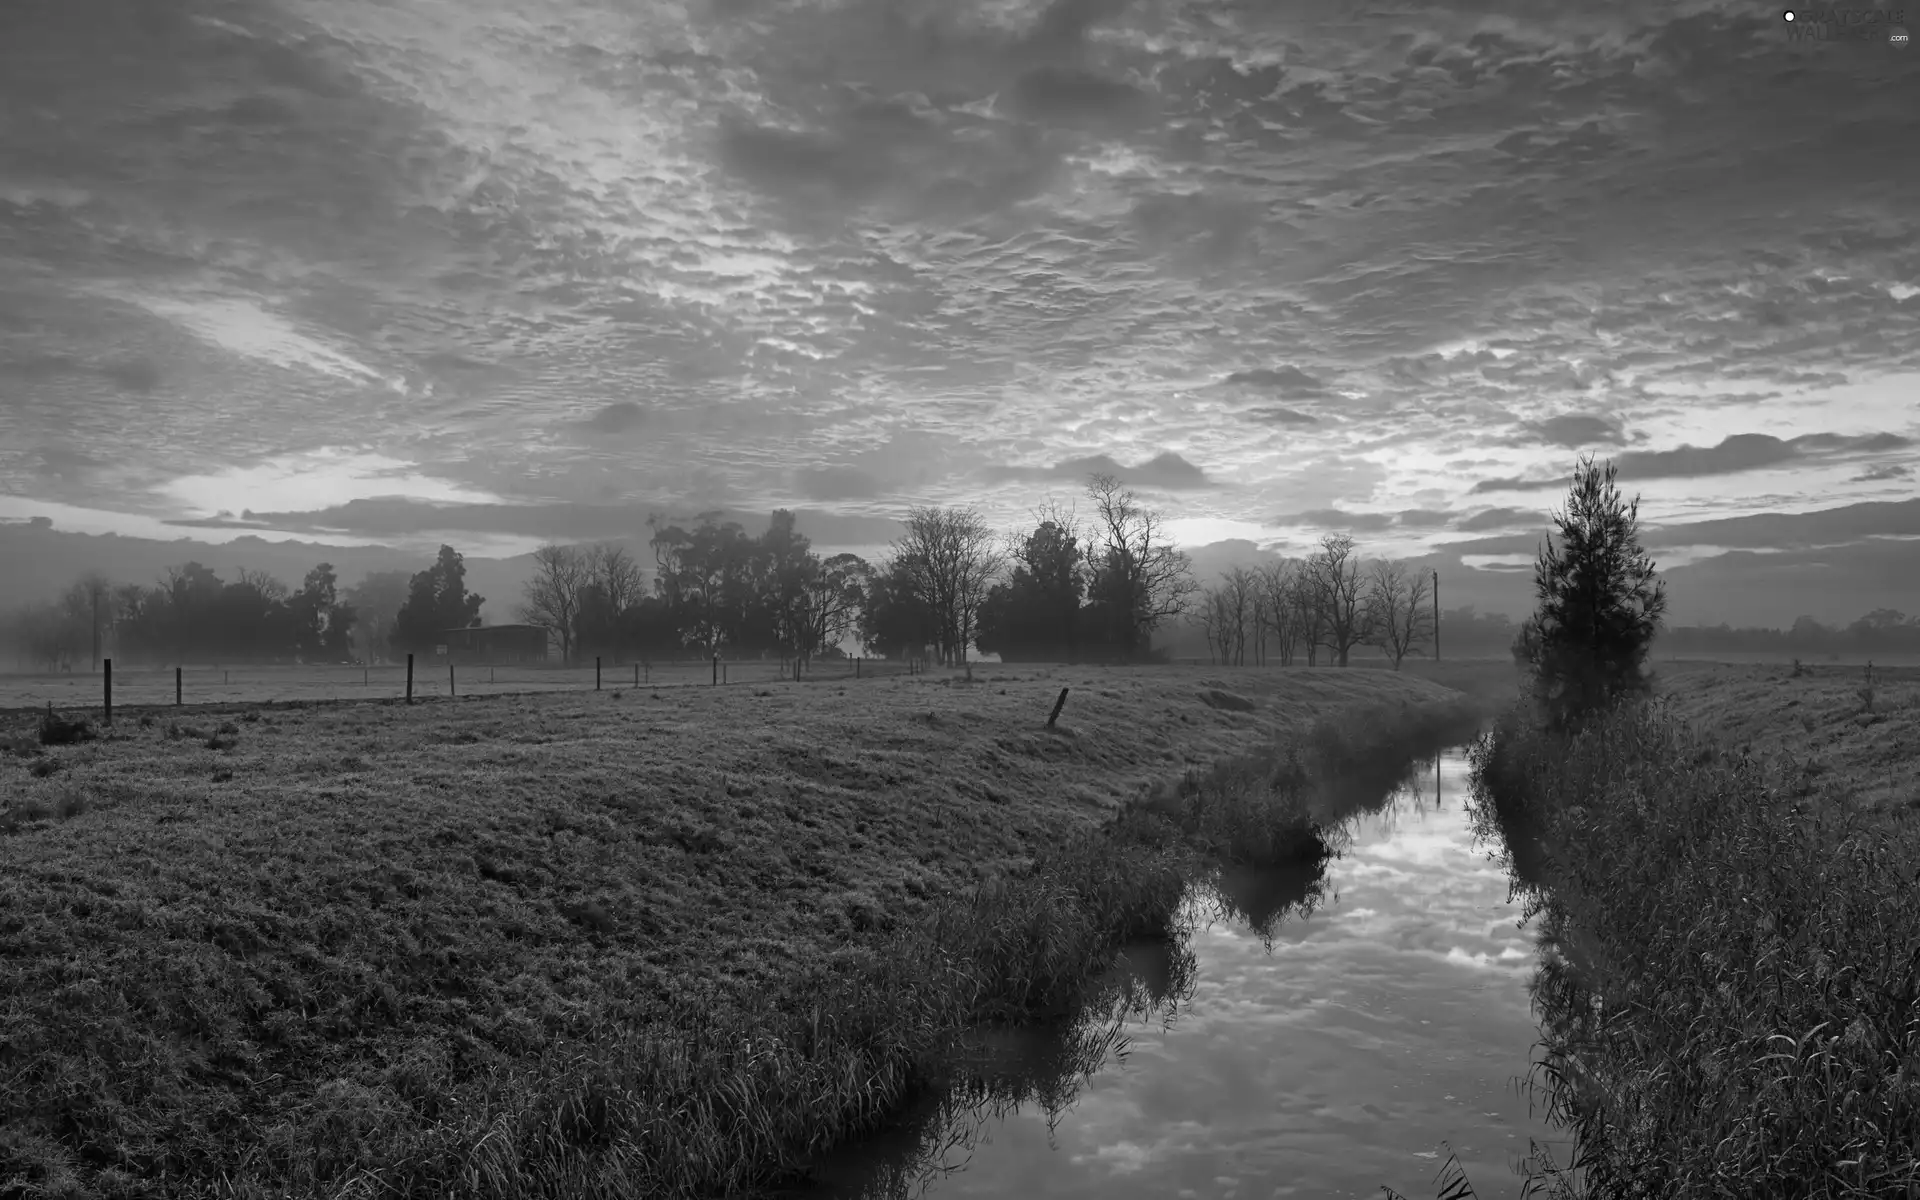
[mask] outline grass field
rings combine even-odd
[[[1920,667],[1874,667],[1870,696],[1864,666],[1808,665],[1796,676],[1791,665],[1691,663],[1661,665],[1655,683],[1675,714],[1697,728],[1769,762],[1793,787],[1806,788],[1817,782],[1828,793],[1842,792],[1868,809],[1913,813],[1912,801],[1920,797]]]
[[[707,1140],[672,1150],[694,1165],[741,1172],[733,1147],[762,1147],[835,1128],[807,1096],[857,1097],[895,1085],[854,1077],[891,1070],[863,1042],[907,1019],[875,1010],[919,995],[885,972],[937,970],[944,943],[903,943],[901,930],[948,928],[947,942],[976,936],[972,962],[1057,958],[1048,925],[1104,889],[1162,904],[1151,854],[1125,879],[1108,879],[1073,840],[1194,768],[1228,760],[1318,717],[1362,705],[1417,706],[1459,696],[1411,675],[1372,670],[1223,671],[1170,668],[977,668],[971,686],[954,675],[263,707],[122,708],[103,739],[44,748],[34,745],[31,711],[4,729],[6,811],[0,814],[0,1191],[58,1195],[609,1194],[612,1115],[650,1110],[630,1099],[635,1078],[680,1098],[679,1117],[644,1119],[665,1146],[675,1120]],[[994,943],[951,923],[953,896],[980,912],[1021,911],[1023,942]],[[776,1028],[752,1024],[774,996],[797,1013],[772,1041],[732,1043],[712,1030]],[[818,998],[858,984],[858,1021],[823,1033]],[[1049,855],[1065,864],[1020,890],[1017,881]],[[1060,687],[1072,687],[1057,729],[1044,727]],[[781,1093],[787,1110],[755,1107],[749,1092]],[[841,1048],[802,1053],[793,1038]]]

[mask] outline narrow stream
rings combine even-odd
[[[1565,1154],[1565,1141],[1530,1110],[1514,1079],[1526,1075],[1537,1033],[1526,988],[1536,954],[1518,902],[1508,903],[1507,875],[1474,840],[1467,812],[1468,762],[1458,748],[1444,754],[1376,808],[1348,819],[1349,843],[1318,880],[1298,871],[1231,872],[1190,896],[1192,970],[1180,971],[1167,945],[1132,947],[1124,960],[1148,992],[1176,999],[1118,1021],[1125,1044],[1081,1056],[1097,1068],[1033,1086],[1022,1103],[969,1103],[953,1094],[928,1104],[896,1131],[849,1146],[820,1164],[808,1195],[844,1200],[902,1196],[1093,1198],[1380,1196],[1383,1183],[1416,1200],[1430,1200],[1449,1144],[1481,1198],[1519,1196],[1530,1136]],[[1047,1078],[1046,1060],[1059,1060],[1060,1033],[1018,1031],[995,1039],[990,1070]],[[1248,923],[1265,923],[1270,943]]]

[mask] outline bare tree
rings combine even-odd
[[[255,591],[260,597],[269,602],[286,600],[291,592],[286,584],[264,571],[242,568],[238,572],[238,583]]]
[[[601,542],[588,547],[584,550],[590,582],[598,586],[611,612],[618,615],[640,600],[645,593],[642,569],[627,549],[617,543]]]
[[[1430,605],[1430,578],[1425,571],[1409,572],[1403,563],[1393,560],[1377,560],[1369,568],[1365,604],[1373,643],[1385,651],[1398,671],[1405,657],[1430,641],[1433,633],[1433,619]]]
[[[516,613],[525,623],[548,626],[560,638],[563,663],[571,664],[584,590],[592,581],[592,564],[589,555],[580,546],[549,543],[539,547],[533,554],[536,574],[524,586],[524,599]]]
[[[103,636],[113,623],[112,582],[99,572],[89,572],[73,583],[63,598],[63,606],[72,619],[83,622],[91,631],[90,635],[93,671],[100,669]]]
[[[1292,666],[1304,626],[1297,595],[1299,565],[1295,560],[1283,559],[1261,569],[1257,577],[1263,633],[1270,632],[1274,639],[1274,649],[1282,666]]]
[[[1006,564],[1006,554],[996,543],[997,539],[973,507],[915,507],[909,511],[906,534],[894,544],[895,562],[901,566],[919,598],[934,614],[941,657],[948,665],[964,660],[966,648],[974,638],[980,605]]]
[[[1254,603],[1257,592],[1254,574],[1244,567],[1235,567],[1223,575],[1229,637],[1228,646],[1231,652],[1230,665],[1245,665],[1246,649],[1251,624],[1254,618]]]
[[[1197,602],[1190,607],[1188,619],[1200,628],[1206,641],[1210,663],[1223,664],[1227,661],[1230,615],[1231,605],[1224,586],[1206,584],[1200,590]]]
[[[1355,541],[1346,534],[1328,534],[1322,538],[1321,549],[1309,559],[1309,569],[1320,610],[1320,632],[1329,651],[1333,653],[1339,666],[1347,667],[1351,648],[1366,641],[1370,635],[1368,616],[1364,604],[1365,591],[1359,559],[1354,553]]]
[[[1325,636],[1327,602],[1316,565],[1316,557],[1310,556],[1298,563],[1290,582],[1289,595],[1299,642],[1307,650],[1307,666],[1317,665],[1317,657]]]
[[[1261,583],[1262,573],[1258,567],[1250,571],[1251,607],[1250,622],[1252,631],[1250,636],[1254,665],[1265,666],[1268,628],[1265,593]]]
[[[1104,556],[1098,565],[1103,576],[1102,597],[1116,608],[1125,653],[1130,657],[1150,645],[1152,633],[1164,622],[1184,613],[1198,590],[1188,557],[1171,545],[1159,514],[1145,506],[1111,474],[1097,473],[1091,476],[1087,491],[1095,506],[1094,531],[1103,543]]]

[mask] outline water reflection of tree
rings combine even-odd
[[[1309,863],[1262,867],[1223,866],[1213,873],[1207,888],[1195,897],[1207,919],[1243,924],[1260,939],[1270,953],[1279,927],[1289,915],[1305,919],[1326,899],[1326,859]]]
[[[1045,1113],[1050,1141],[1062,1117],[1076,1102],[1095,1073],[1112,1061],[1125,1062],[1132,1028],[1148,1020],[1170,1029],[1194,992],[1198,965],[1190,946],[1191,930],[1217,920],[1246,925],[1271,950],[1275,934],[1287,919],[1309,916],[1325,898],[1325,862],[1274,867],[1220,866],[1192,890],[1189,904],[1172,937],[1126,945],[1075,1019],[1020,1031],[983,1031],[957,1050],[945,1078],[880,1136],[865,1139],[822,1164],[821,1174],[846,1182],[828,1193],[849,1200],[901,1200],[924,1195],[936,1182],[965,1168],[993,1125],[1025,1110]]]
[[[992,1125],[1026,1109],[1046,1114],[1050,1141],[1062,1116],[1076,1101],[1093,1075],[1110,1061],[1125,1061],[1133,1025],[1158,1019],[1164,1030],[1193,995],[1197,972],[1188,926],[1181,926],[1170,939],[1127,945],[1073,1019],[1011,1031],[983,1030],[957,1047],[941,1078],[885,1132],[828,1157],[817,1174],[828,1178],[827,1194],[852,1200],[892,1200],[923,1195],[939,1180],[964,1169]]]
[[[1528,986],[1531,1007],[1542,1036],[1533,1046],[1537,1054],[1528,1077],[1513,1082],[1528,1099],[1530,1111],[1540,1111],[1550,1126],[1562,1130],[1578,1129],[1577,1111],[1604,1103],[1605,1089],[1585,1066],[1606,1030],[1594,1005],[1597,960],[1592,948],[1549,900],[1557,866],[1539,817],[1523,805],[1508,802],[1501,789],[1488,786],[1486,775],[1492,743],[1486,734],[1474,747],[1466,807],[1476,844],[1492,847],[1489,855],[1509,876],[1508,900],[1523,900],[1521,926],[1535,920],[1536,965]],[[1581,1150],[1577,1142],[1542,1142],[1529,1138],[1529,1154],[1515,1168],[1528,1179],[1526,1195],[1582,1196]]]

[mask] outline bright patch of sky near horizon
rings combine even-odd
[[[1736,3],[1272,5],[1245,0],[805,0],[616,4],[609,0],[182,0],[11,0],[0,21],[0,514],[138,534],[182,518],[201,539],[272,529],[323,540],[431,541],[438,505],[495,505],[480,545],[524,548],[581,505],[669,511],[807,509],[816,544],[846,547],[913,503],[972,502],[1005,527],[1109,461],[1170,517],[1181,541],[1303,539],[1347,514],[1404,514],[1362,535],[1370,548],[1409,553],[1450,534],[1443,514],[1552,507],[1555,491],[1486,483],[1561,480],[1580,448],[1620,455],[1651,520],[1694,520],[1911,497],[1920,434],[1919,58],[1881,45],[1789,43],[1775,9]]]

